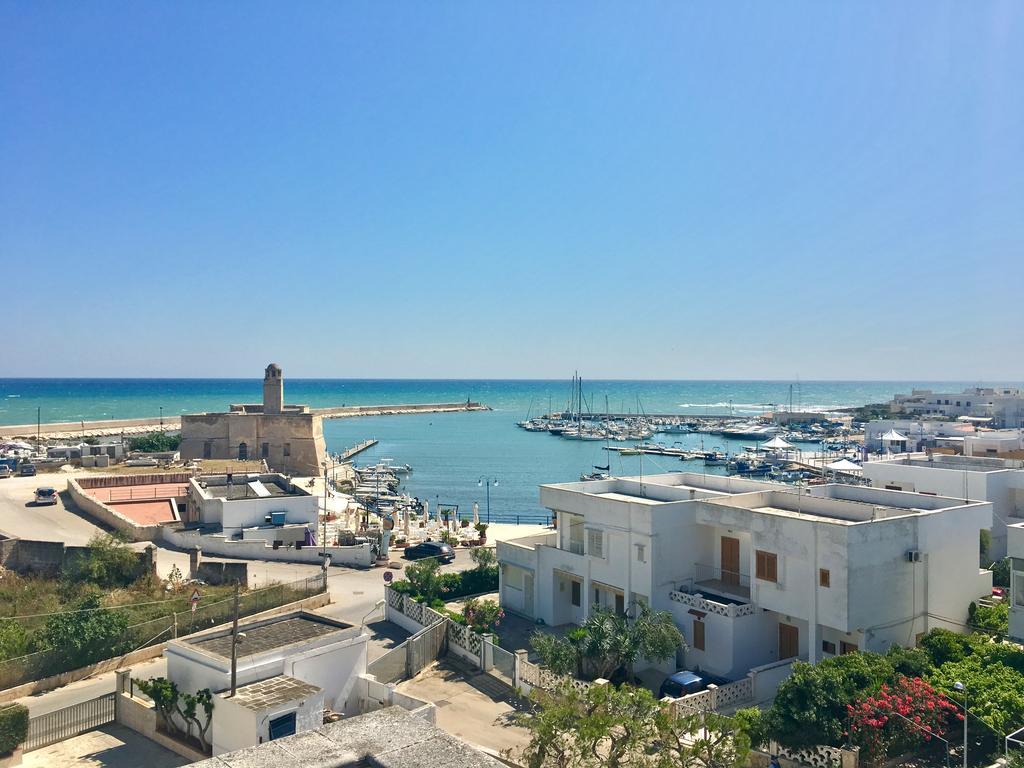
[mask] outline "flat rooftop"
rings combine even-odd
[[[267,652],[305,641],[347,631],[352,626],[342,622],[328,621],[309,614],[299,614],[248,625],[240,625],[239,630],[247,635],[239,647],[242,653],[249,655]],[[181,641],[205,651],[230,660],[232,640],[230,630],[223,630],[215,634],[202,636],[192,639],[185,639]]]
[[[291,702],[307,698],[321,691],[319,687],[285,675],[280,675],[239,687],[236,691],[233,702],[252,711],[258,712]],[[221,694],[222,698],[227,695]]]
[[[786,488],[787,486],[777,483],[737,477],[689,472],[668,473],[629,477],[621,477],[601,480],[541,485],[542,489],[584,494],[618,501],[656,505],[760,491]]]
[[[103,503],[179,498],[187,495],[188,483],[173,482],[169,483],[153,483],[129,485],[119,485],[108,487],[82,487],[83,492],[92,498]]]
[[[993,472],[1024,468],[1024,461],[1017,459],[1007,459],[992,457],[934,454],[931,460],[918,453],[910,456],[877,462],[868,462],[868,464],[902,465],[922,468],[943,469],[954,471]]]
[[[245,473],[232,473],[230,484],[226,475],[218,475],[204,476],[198,479],[200,489],[206,497],[233,500],[309,496],[308,491],[297,486],[284,476],[276,473],[249,474]]]
[[[147,500],[107,503],[109,507],[135,523],[142,526],[154,525],[179,520],[176,507],[173,499],[166,499]]]
[[[309,731],[215,757],[193,764],[194,768],[296,768],[303,766],[326,768],[434,768],[438,766],[456,766],[460,768],[502,768],[503,764],[424,720],[397,706],[327,724]]]

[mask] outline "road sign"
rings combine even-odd
[[[195,588],[190,596],[191,608],[192,613],[196,612],[198,603],[201,597],[201,595],[198,589],[199,588]]]
[[[392,571],[386,570],[383,575],[384,580],[386,584],[390,584],[393,580],[394,577]]]

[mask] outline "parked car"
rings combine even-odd
[[[12,476],[13,472],[11,468],[6,464],[0,464],[0,478],[8,478]]]
[[[58,503],[59,498],[56,489],[49,487],[41,487],[36,489],[34,501],[36,505],[54,505]]]
[[[405,549],[404,554],[405,558],[412,560],[435,557],[442,562],[453,562],[456,556],[454,549],[448,544],[437,541],[425,541]]]
[[[20,471],[20,475],[23,477],[32,476],[36,476],[36,466],[31,463],[26,462],[21,464]]]
[[[667,696],[674,698],[678,698],[702,691],[712,684],[721,685],[728,681],[706,673],[687,670],[680,670],[666,678],[662,683],[659,690],[659,698]]]

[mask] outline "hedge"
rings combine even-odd
[[[28,731],[29,713],[26,706],[19,704],[12,704],[0,710],[0,755],[6,755],[12,752],[27,739]]]

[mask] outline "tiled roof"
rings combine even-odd
[[[321,691],[319,687],[291,677],[281,675],[246,685],[238,688],[232,701],[253,711],[261,711],[293,701],[304,699]],[[228,694],[220,694],[226,698]]]

